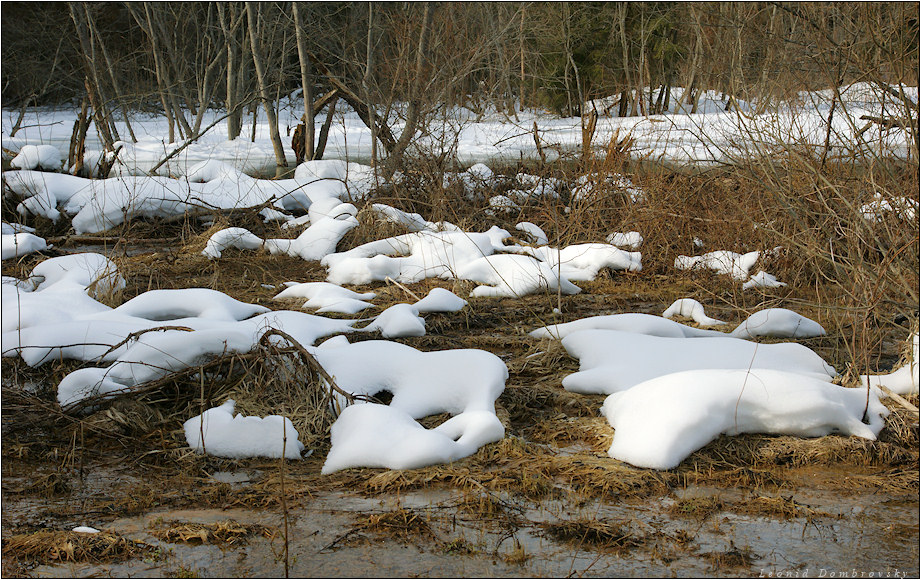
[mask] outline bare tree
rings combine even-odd
[[[304,159],[314,159],[314,128],[313,87],[311,75],[310,59],[307,53],[305,34],[299,13],[297,2],[292,2],[292,13],[294,22],[301,76],[302,92],[304,103],[304,114],[303,121],[305,128],[303,136]],[[302,161],[298,158],[297,162]]]
[[[273,102],[271,102],[264,61],[258,35],[256,31],[258,7],[252,2],[246,2],[246,9],[253,62],[256,72],[259,89],[262,101],[268,120],[270,137],[276,160],[276,178],[281,177],[287,168],[287,163],[278,128],[278,123]]]
[[[383,175],[385,179],[389,180],[401,165],[403,154],[413,138],[419,118],[420,105],[419,100],[419,88],[423,78],[423,71],[430,29],[432,10],[432,4],[425,1],[415,60],[415,81],[411,86],[405,124],[400,136],[389,156]]]

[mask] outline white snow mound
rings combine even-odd
[[[220,457],[233,458],[267,457],[274,458],[300,459],[304,446],[298,439],[299,435],[289,418],[273,415],[262,418],[254,416],[233,415],[235,401],[231,399],[221,405],[207,410],[202,414],[187,420],[183,426],[187,443],[194,451]]]
[[[316,308],[318,312],[334,312],[348,314],[353,314],[372,306],[368,301],[375,298],[376,294],[372,292],[364,293],[359,293],[328,282],[309,282],[307,283],[293,284],[275,296],[274,299],[307,298],[308,300],[303,304],[303,308]]]
[[[739,338],[773,337],[782,338],[806,338],[826,335],[826,331],[820,324],[791,310],[782,308],[769,308],[754,313],[745,320],[730,335]]]
[[[782,370],[824,380],[835,376],[835,370],[810,349],[798,343],[761,344],[725,336],[720,337],[680,338],[660,337],[613,330],[586,330],[564,337],[562,343],[567,352],[580,361],[580,370],[564,378],[562,384],[568,391],[586,394],[608,394],[629,389],[644,381],[675,372],[700,369],[731,369],[762,368]]]
[[[719,274],[727,274],[736,280],[743,281],[749,278],[749,271],[758,259],[760,252],[756,251],[741,254],[724,250],[720,250],[697,256],[678,256],[675,260],[675,267],[680,270],[699,269],[710,269]]]
[[[565,323],[545,326],[531,331],[529,335],[536,338],[552,338],[561,339],[577,331],[597,329],[602,330],[616,330],[663,337],[690,338],[713,336],[727,336],[717,331],[694,328],[662,317],[641,313],[623,313],[618,314],[589,317]]]
[[[420,313],[433,312],[456,312],[461,310],[467,305],[467,301],[457,296],[452,292],[443,288],[435,287],[426,296],[418,301],[414,305],[415,309]]]
[[[690,318],[702,326],[726,325],[726,322],[706,316],[703,305],[696,300],[689,298],[683,298],[675,301],[669,308],[664,311],[662,316],[670,319],[676,316],[680,316]]]
[[[345,468],[366,466],[396,469],[416,467],[459,459],[473,453],[484,444],[500,440],[504,435],[504,428],[495,414],[495,401],[503,391],[508,371],[501,359],[488,352],[470,349],[425,352],[391,341],[364,341],[349,345],[338,341],[329,347],[317,348],[314,355],[341,389],[354,394],[375,395],[387,390],[393,396],[389,406],[359,403],[346,408],[332,428],[332,446],[322,473],[331,473]],[[431,431],[423,428],[415,420],[442,412],[450,413],[453,417]]]
[[[425,336],[425,322],[414,305],[401,303],[389,307],[376,317],[363,331],[368,332],[379,331],[384,338],[391,338],[421,336]]]
[[[919,358],[919,334],[915,333],[909,339],[911,343],[911,351],[909,359],[903,366],[890,373],[875,375],[860,375],[860,384],[876,387],[882,386],[899,395],[918,394],[921,381],[921,358]]]
[[[675,468],[688,456],[722,434],[761,433],[815,437],[837,432],[875,441],[889,412],[876,395],[870,396],[867,411],[868,424],[861,422],[868,401],[866,390],[844,388],[824,380],[778,370],[754,368],[750,370],[696,370],[665,375],[639,384],[628,390],[612,394],[605,401],[601,411],[615,431],[608,455],[636,466],[662,470]]]
[[[24,145],[16,156],[11,161],[11,166],[16,169],[35,170],[45,170],[52,171],[61,169],[63,162],[63,158],[59,150],[53,146],[49,145]]]

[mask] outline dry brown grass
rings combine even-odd
[[[431,541],[437,541],[437,536],[425,516],[409,509],[402,508],[397,510],[364,516],[360,516],[358,527],[362,529],[380,534],[405,540],[410,539],[419,539]]]
[[[734,503],[730,508],[732,512],[755,516],[765,516],[780,519],[804,518],[809,519],[816,517],[826,517],[830,515],[823,511],[814,509],[789,497],[775,496],[758,496]]]
[[[669,507],[668,513],[675,516],[689,518],[700,521],[703,521],[712,515],[725,509],[727,504],[716,496],[703,496],[701,497],[692,497],[679,499]]]
[[[455,512],[506,531],[520,524],[520,505],[556,500],[578,504],[594,497],[604,501],[663,497],[692,484],[753,490],[752,500],[682,500],[669,514],[703,520],[719,510],[783,519],[822,515],[786,497],[800,485],[818,486],[844,493],[871,490],[909,497],[918,493],[918,418],[895,405],[878,442],[839,436],[808,439],[754,435],[718,438],[669,472],[639,469],[606,456],[614,432],[598,412],[604,397],[569,394],[559,383],[579,367],[557,341],[531,339],[526,333],[537,327],[594,315],[627,312],[661,313],[675,298],[696,297],[711,315],[736,324],[753,311],[770,306],[789,307],[824,324],[829,336],[802,341],[839,369],[887,368],[904,356],[904,338],[917,323],[904,308],[905,297],[887,296],[858,310],[827,265],[787,243],[798,232],[789,214],[754,181],[727,169],[688,175],[641,169],[630,176],[647,193],[647,201],[636,206],[601,181],[591,202],[564,210],[567,199],[533,201],[512,217],[489,217],[484,211],[489,190],[481,201],[468,201],[455,189],[444,190],[421,178],[375,200],[420,213],[433,222],[444,218],[475,232],[525,219],[543,226],[555,244],[601,241],[612,231],[638,230],[645,236],[643,272],[604,272],[575,296],[538,295],[517,299],[471,299],[462,313],[426,315],[428,335],[399,341],[422,350],[477,347],[498,354],[507,364],[511,375],[496,407],[507,436],[452,464],[409,470],[353,469],[321,477],[332,417],[324,409],[325,394],[290,349],[269,349],[222,359],[142,388],[135,396],[112,401],[88,416],[63,415],[55,406],[53,386],[80,363],[57,362],[35,370],[5,358],[3,373],[17,384],[30,381],[49,386],[32,397],[4,383],[4,460],[51,465],[53,469],[34,471],[13,489],[4,481],[4,492],[33,497],[70,497],[81,450],[120,459],[150,474],[151,482],[120,489],[96,507],[120,514],[142,513],[155,507],[188,505],[279,509],[282,485],[277,462],[220,459],[189,452],[180,428],[183,421],[231,397],[237,401],[237,411],[248,415],[285,414],[291,418],[313,457],[286,464],[286,506],[304,505],[317,491],[347,489],[370,495],[398,494],[410,490],[445,488],[457,492]],[[116,258],[129,286],[111,304],[156,288],[208,287],[240,300],[273,308],[300,309],[298,302],[274,302],[282,281],[322,281],[327,273],[317,262],[232,249],[214,262],[199,254],[212,231],[227,225],[247,227],[262,237],[288,235],[243,215],[224,216],[209,229],[194,222],[165,225],[138,221],[106,235],[179,238],[181,242],[150,253]],[[674,256],[718,249],[764,250],[784,243],[788,250],[757,265],[790,285],[764,292],[742,291],[739,283],[707,272],[679,272],[673,267]],[[417,542],[431,540],[434,529],[424,513],[405,509],[362,516],[352,537],[370,534]],[[473,283],[429,280],[409,285],[378,283],[357,288],[378,293],[371,314],[398,302],[411,302],[437,285],[466,298]],[[566,541],[630,546],[645,539],[603,524],[574,520],[554,529]],[[340,242],[340,250],[405,231],[374,219],[362,207],[358,227]],[[265,475],[242,488],[212,481],[209,472],[257,467]],[[750,565],[751,552],[736,547],[703,555],[716,569]],[[33,256],[3,264],[4,273],[24,277],[43,257]],[[527,561],[529,554],[514,547],[501,557],[511,563]],[[556,177],[576,177],[575,169],[547,168]],[[815,191],[791,182],[792,191],[814,199]],[[446,419],[444,414],[421,420],[429,428]],[[188,528],[182,533],[192,540],[208,530]],[[176,490],[163,491],[159,482],[174,481]],[[692,238],[703,238],[708,246],[696,250]],[[858,368],[854,349],[865,349]],[[841,184],[857,183],[844,174]]]
[[[150,532],[160,540],[172,543],[187,543],[195,545],[208,544],[214,544],[228,547],[247,543],[251,537],[259,536],[271,539],[279,533],[276,529],[256,524],[242,524],[232,519],[209,524],[176,521],[157,523],[157,528]]]
[[[723,551],[706,552],[699,555],[709,562],[713,571],[719,571],[725,569],[751,568],[753,562],[761,557],[746,547],[738,547],[731,543],[730,549]]]
[[[545,535],[580,547],[589,546],[597,548],[612,550],[623,550],[637,547],[643,544],[643,539],[638,537],[625,526],[617,523],[613,523],[592,518],[577,518],[543,525]]]
[[[22,561],[49,564],[75,562],[104,563],[118,562],[140,557],[154,553],[154,548],[143,542],[127,539],[117,534],[105,532],[95,533],[85,533],[65,531],[48,530],[27,534],[14,535],[3,539],[3,557]]]

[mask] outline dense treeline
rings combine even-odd
[[[580,115],[586,100],[614,95],[606,114],[628,116],[655,113],[663,108],[673,87],[687,87],[681,96],[693,108],[702,91],[715,90],[734,99],[758,99],[761,104],[806,89],[829,88],[853,81],[918,84],[918,5],[914,3],[763,3],[570,2],[554,3],[86,3],[3,2],[2,10],[2,99],[5,107],[87,100],[105,140],[133,138],[118,134],[112,122],[130,109],[153,109],[168,116],[172,139],[193,137],[201,131],[205,107],[227,108],[230,139],[240,134],[244,114],[301,88],[315,107],[305,107],[306,117],[334,108],[340,98],[361,113],[389,154],[405,147],[382,122],[399,101],[410,126],[440,106],[462,104],[476,111],[489,104],[514,115],[516,105],[543,107],[563,115]],[[313,156],[313,138],[308,140],[306,155]]]
[[[918,64],[918,5],[913,3],[762,3],[566,2],[562,3],[441,3],[432,4],[429,40],[421,79],[414,78],[414,55],[425,5],[421,3],[304,3],[299,10],[306,48],[327,68],[355,88],[367,88],[373,101],[406,97],[418,81],[455,104],[475,96],[499,102],[513,98],[574,114],[585,99],[614,94],[638,87],[679,86],[718,90],[743,97],[825,86],[840,79],[916,83]],[[101,93],[134,106],[160,99],[160,90],[194,109],[201,103],[219,105],[255,90],[245,10],[241,3],[73,3],[7,2],[2,5],[2,94],[5,105],[60,102],[85,92],[84,77],[100,84]],[[262,47],[273,90],[286,93],[301,85],[294,18],[291,3],[254,3],[255,29]],[[624,114],[639,114],[655,105],[639,94]],[[241,86],[228,89],[227,78],[234,75]]]

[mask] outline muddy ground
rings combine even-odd
[[[3,358],[2,453],[3,576],[225,577],[230,576],[360,577],[673,576],[917,577],[919,573],[919,431],[917,415],[889,400],[892,413],[878,441],[836,436],[808,439],[754,435],[721,438],[693,454],[676,469],[662,472],[631,467],[606,456],[613,432],[598,412],[604,397],[568,394],[560,380],[579,367],[556,342],[526,336],[534,327],[588,316],[624,312],[661,313],[674,299],[691,296],[704,303],[708,315],[736,324],[759,307],[787,306],[824,323],[829,336],[802,341],[839,369],[847,368],[854,324],[823,300],[836,290],[820,283],[745,294],[730,281],[708,273],[676,274],[654,264],[638,273],[606,272],[575,296],[543,295],[514,300],[474,298],[462,313],[426,315],[428,335],[399,341],[419,349],[482,348],[503,358],[511,372],[497,410],[507,429],[505,439],[453,464],[413,470],[351,469],[328,476],[319,475],[329,444],[326,432],[302,433],[313,453],[301,461],[227,460],[196,455],[186,445],[180,425],[204,403],[188,393],[201,377],[181,376],[134,399],[117,400],[87,416],[63,415],[54,401],[54,386],[78,364],[65,361],[36,370]],[[119,303],[151,288],[207,287],[274,308],[298,309],[300,304],[272,301],[281,282],[324,280],[325,272],[318,263],[232,250],[213,263],[198,254],[207,238],[205,227],[136,225],[89,240],[59,238],[46,254],[100,250],[116,260],[129,286],[110,302]],[[872,365],[883,370],[897,364],[911,321],[892,317],[876,321]],[[209,388],[208,403],[233,395],[245,415],[280,411],[259,406],[257,360],[238,379]],[[466,297],[469,284],[429,280],[413,285],[374,284],[360,289],[379,293],[369,316],[439,285]],[[24,277],[43,256],[31,256],[4,267],[4,274]],[[79,524],[103,531],[91,536],[69,532]],[[433,417],[423,422],[432,427],[445,417]],[[379,338],[350,335],[350,340]]]

